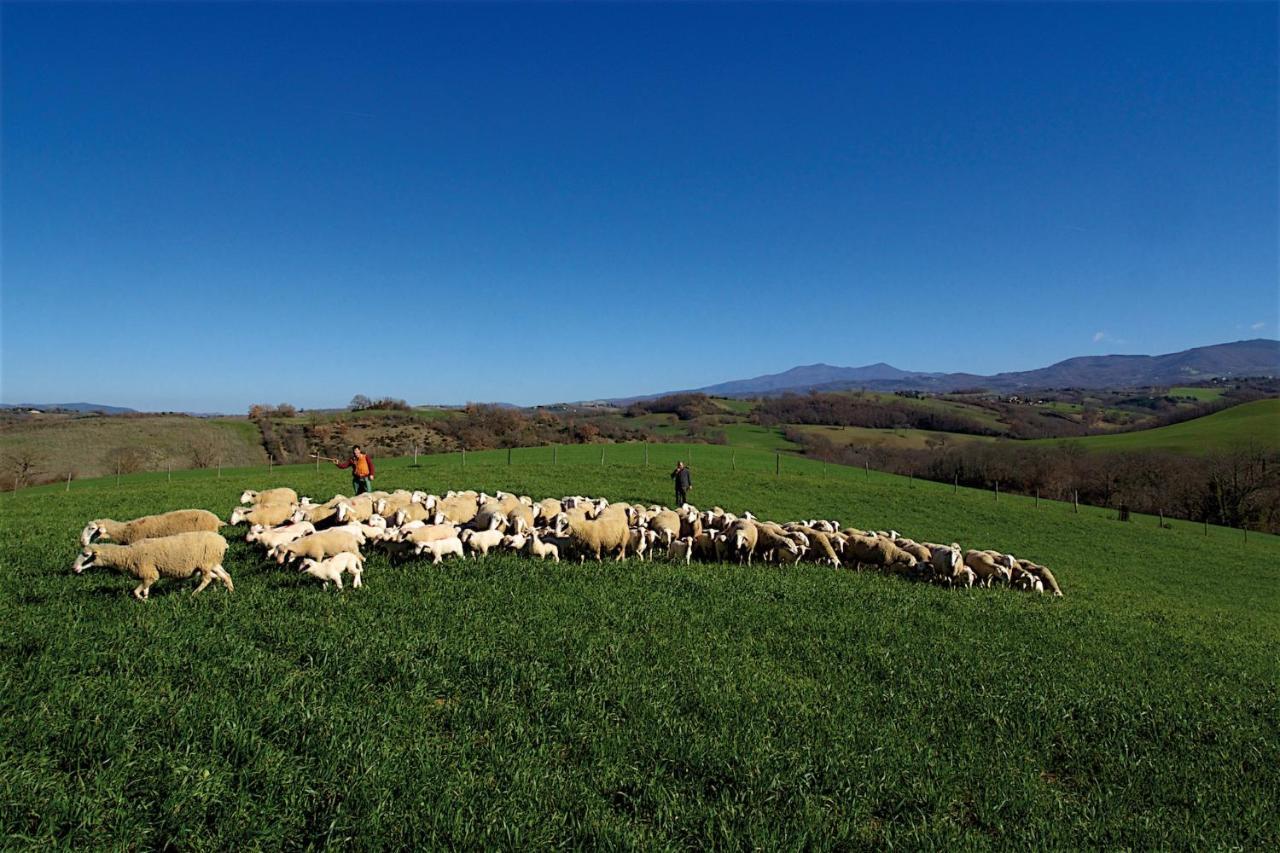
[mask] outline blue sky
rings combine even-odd
[[[3,390],[5,402],[89,400],[152,409],[241,411],[253,401],[342,406],[355,392],[429,402],[550,402],[690,387],[818,362],[984,373],[1039,367],[1071,355],[1158,351],[1277,334],[1277,5],[1115,3],[1047,5],[132,5],[6,4],[3,9]]]

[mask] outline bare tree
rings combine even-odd
[[[4,471],[12,478],[14,491],[23,486],[29,485],[36,474],[41,461],[40,455],[30,448],[20,448],[7,454],[4,460]]]

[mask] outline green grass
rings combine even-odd
[[[365,589],[335,594],[263,564],[238,540],[226,561],[238,591],[189,597],[184,583],[161,581],[147,605],[128,600],[129,580],[111,573],[69,574],[79,529],[90,516],[124,517],[194,504],[226,514],[243,488],[291,484],[316,497],[350,488],[331,466],[159,475],[37,488],[0,498],[0,827],[5,847],[374,847],[785,847],[1271,849],[1280,841],[1274,808],[1280,784],[1279,541],[1177,522],[1162,530],[1146,516],[1121,525],[1103,511],[978,492],[783,457],[731,447],[655,445],[610,446],[540,448],[466,454],[379,462],[379,487],[504,488],[536,495],[582,493],[643,502],[668,499],[670,464],[691,457],[696,501],[775,518],[831,516],[866,527],[892,526],[919,537],[1001,548],[1052,565],[1067,594],[1060,601],[1003,590],[952,591],[806,565],[790,570],[662,563],[546,566],[517,558],[392,568],[370,556]]]
[[[757,401],[729,398],[712,398],[717,405],[729,412],[740,415],[746,415],[755,409],[758,405]]]
[[[722,429],[730,445],[760,450],[790,452],[796,452],[801,450],[800,446],[790,441],[784,436],[781,428],[762,426],[748,423],[726,424]]]
[[[1092,451],[1155,450],[1192,454],[1202,454],[1251,443],[1270,449],[1280,449],[1280,399],[1266,399],[1243,404],[1199,418],[1168,426],[1133,432],[1091,436],[1071,440]],[[1063,439],[1043,439],[1031,443],[1043,444],[1058,442]]]
[[[901,449],[922,449],[928,446],[929,441],[944,438],[952,444],[995,441],[995,437],[913,429],[885,429],[812,425],[799,425],[794,428],[806,433],[820,436],[838,444],[862,446],[880,446]]]

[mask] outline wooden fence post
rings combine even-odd
[[[999,491],[999,484],[997,479],[994,485],[994,498],[998,503]]]
[[[604,467],[605,461],[605,448],[603,444],[601,448],[600,464]]]
[[[1073,490],[1073,512],[1078,515],[1078,490]]]
[[[778,476],[780,473],[780,453],[776,452],[775,455],[775,476]]]
[[[953,494],[958,494],[958,472],[955,472],[953,476],[954,476],[953,483]]]
[[[512,462],[512,448],[508,447],[507,462],[508,466],[510,466]]]
[[[116,482],[116,486],[118,486],[120,481],[120,475],[121,465],[119,459],[117,463]]]
[[[1035,507],[1038,508],[1039,504],[1039,491],[1037,487],[1035,491]]]
[[[736,451],[731,451],[731,466],[733,471],[736,471]]]
[[[172,474],[172,464],[170,459],[167,465],[167,481],[171,484]]]
[[[72,477],[71,471],[70,473],[69,471],[67,476],[66,491],[70,492],[69,491],[70,485]]]
[[[864,459],[864,466],[865,476],[868,481],[869,479],[869,461]]]
[[[220,479],[221,477],[221,461],[220,456],[217,463],[217,478]]]
[[[461,447],[461,464],[464,469],[465,467],[465,447]]]
[[[1162,511],[1162,507],[1159,511],[1159,526],[1162,530],[1164,528],[1163,509]]]
[[[558,451],[558,446],[553,445],[553,465],[557,465]]]
[[[269,477],[273,470],[273,458],[269,453]]]
[[[415,441],[413,444],[413,460],[414,458],[413,464],[416,466],[418,463],[418,450]]]

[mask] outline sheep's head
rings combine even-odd
[[[378,498],[373,504],[372,509],[374,514],[381,515],[385,510],[388,502],[388,498]]]
[[[318,564],[313,558],[304,558],[299,564],[298,569],[300,572],[311,573],[315,570]]]
[[[245,490],[240,497],[240,504],[250,504],[258,497],[258,492],[254,490]]]
[[[93,520],[83,530],[81,536],[81,544],[85,546],[90,544],[98,538],[105,532],[105,528],[101,520]]]
[[[385,530],[387,527],[387,520],[382,516],[378,514],[372,514],[366,523],[371,527],[379,528]]]
[[[74,562],[72,569],[75,574],[81,574],[86,569],[94,566],[97,556],[97,550],[92,547],[85,547]]]
[[[260,524],[254,524],[246,534],[245,539],[246,542],[254,542],[261,538],[262,533],[265,531],[265,527]]]
[[[341,523],[345,522],[348,516],[350,516],[352,509],[351,505],[347,503],[338,504],[337,511],[337,521]]]

